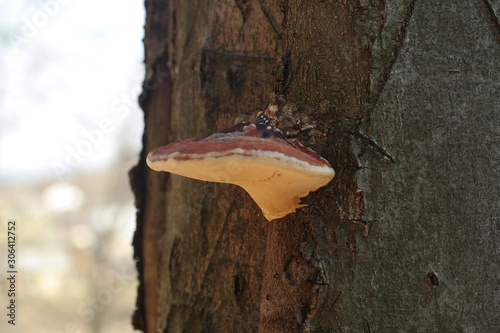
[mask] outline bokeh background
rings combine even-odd
[[[0,308],[5,309],[7,305],[7,221],[16,220],[17,259],[16,326],[8,325],[5,310],[1,311],[0,332],[122,332],[133,332],[130,318],[134,309],[137,283],[131,243],[135,226],[135,210],[127,176],[128,171],[137,161],[143,129],[142,115],[137,102],[144,74],[142,37],[145,12],[142,0],[21,0],[0,2],[0,276],[4,282],[0,291]]]

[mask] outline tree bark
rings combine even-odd
[[[313,1],[228,0],[224,1],[176,0],[146,0],[145,64],[147,71],[141,102],[145,115],[144,147],[139,163],[130,173],[139,213],[134,243],[140,282],[134,325],[145,332],[494,332],[500,323],[497,313],[500,270],[498,263],[499,193],[498,173],[500,166],[498,107],[500,32],[497,15],[500,7],[485,0],[441,2],[427,0]],[[267,222],[251,198],[237,186],[202,182],[153,171],[145,166],[146,152],[170,142],[209,134],[243,120],[248,120],[274,100],[280,103],[278,125],[289,138],[296,138],[328,159],[337,173],[332,183],[301,200],[308,206],[277,221]]]

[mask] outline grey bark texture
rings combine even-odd
[[[429,0],[287,1],[253,0],[222,1],[188,0],[146,0],[145,64],[147,71],[141,102],[145,115],[144,147],[139,164],[130,173],[139,213],[134,243],[140,282],[134,325],[145,332],[494,332],[500,327],[500,266],[499,262],[500,208],[500,47],[499,2],[483,0],[433,1]],[[240,188],[225,184],[206,183],[149,170],[145,164],[146,152],[173,141],[206,135],[252,117],[273,101],[281,104],[278,125],[289,138],[296,138],[329,160],[337,174],[332,183],[303,199],[308,206],[280,220],[267,222],[251,198]]]

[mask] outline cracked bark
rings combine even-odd
[[[500,324],[494,308],[500,275],[495,253],[498,243],[499,188],[498,117],[499,50],[497,9],[488,1],[455,0],[451,5],[428,0],[360,1],[173,1],[148,0],[145,44],[147,73],[141,103],[147,123],[140,163],[131,173],[131,183],[137,198],[138,222],[134,243],[140,282],[134,326],[146,332],[395,332],[494,331]],[[338,175],[330,184],[302,200],[308,206],[280,220],[268,223],[246,193],[234,186],[201,182],[149,171],[144,164],[145,153],[170,141],[205,135],[251,117],[275,99],[283,110],[278,124],[285,134],[315,149],[331,162]]]

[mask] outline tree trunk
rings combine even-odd
[[[138,223],[134,243],[140,282],[134,325],[145,332],[492,332],[500,326],[498,311],[500,272],[498,260],[500,140],[499,106],[500,44],[499,5],[483,0],[432,1],[428,0],[288,1],[252,0],[218,1],[194,0],[174,1],[146,0],[145,64],[147,71],[141,102],[145,115],[144,147],[139,164],[130,173],[138,210]],[[145,163],[146,152],[173,141],[206,135],[252,117],[274,100],[279,102],[282,111],[277,124],[289,138],[296,138],[328,159],[337,173],[332,183],[301,200],[308,206],[279,220],[267,222],[248,194],[236,186],[197,181],[148,169]]]

